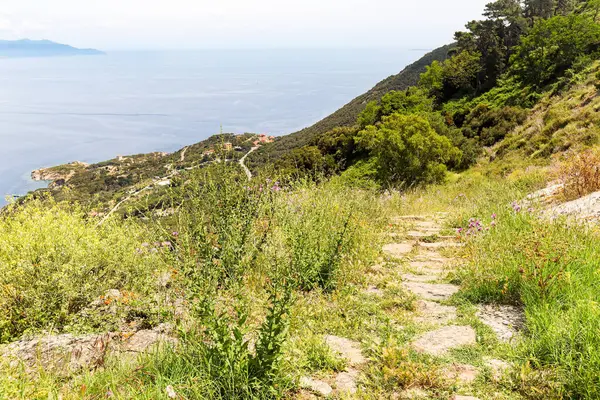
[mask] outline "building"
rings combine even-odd
[[[223,149],[226,151],[230,151],[234,148],[233,147],[232,143],[228,142],[227,142],[223,144]]]

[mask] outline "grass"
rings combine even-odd
[[[367,190],[349,189],[335,180],[318,184],[304,180],[284,185],[258,178],[249,185],[236,172],[214,168],[194,172],[188,180],[166,192],[175,214],[162,219],[150,214],[146,220],[113,218],[101,226],[81,208],[41,201],[10,209],[0,221],[3,288],[19,288],[21,295],[1,298],[6,309],[23,311],[4,317],[5,341],[41,331],[69,332],[115,330],[124,317],[136,310],[146,310],[149,327],[156,321],[176,321],[179,329],[179,345],[127,362],[110,358],[102,368],[65,377],[46,370],[28,370],[0,363],[0,399],[94,399],[110,397],[122,399],[168,399],[171,391],[186,399],[250,399],[294,398],[298,393],[298,378],[304,374],[327,380],[348,365],[322,341],[325,333],[359,341],[370,363],[361,370],[359,399],[387,398],[409,388],[425,390],[427,398],[444,399],[457,393],[507,400],[526,399],[597,398],[600,344],[596,334],[600,327],[597,280],[598,232],[559,220],[551,222],[539,219],[536,209],[520,202],[529,193],[543,186],[549,175],[545,169],[535,168],[512,174],[501,180],[488,178],[485,166],[450,178],[448,183],[382,196]],[[445,235],[463,227],[466,247],[448,254],[464,260],[465,266],[445,279],[462,285],[462,291],[449,302],[458,308],[458,324],[472,326],[477,332],[478,344],[457,349],[440,358],[413,353],[409,343],[433,326],[414,321],[415,299],[401,287],[399,274],[405,267],[396,260],[379,258],[384,231],[406,232],[411,226],[385,226],[388,214],[429,214],[448,212]],[[476,303],[512,304],[525,308],[527,327],[515,348],[498,342],[490,328],[475,318]],[[105,310],[93,316],[85,308],[110,288],[138,294],[133,303],[119,304],[120,311],[108,318]],[[446,374],[452,364],[471,364],[484,373],[467,389]],[[188,313],[177,321],[157,299],[185,298]],[[493,378],[485,362],[491,357],[513,362],[513,368],[502,379]],[[165,287],[156,284],[158,275],[167,272],[171,279]],[[83,308],[68,307],[84,293]],[[40,282],[24,279],[33,272],[44,279]],[[379,288],[378,294],[364,292],[369,285]],[[94,273],[77,273],[82,264]],[[375,273],[371,265],[388,262]],[[55,301],[43,302],[51,293]]]
[[[461,227],[468,231],[469,220],[480,221],[483,230],[474,230],[465,240],[467,247],[463,255],[467,265],[452,279],[463,286],[458,298],[467,303],[495,303],[516,305],[524,308],[526,316],[526,328],[522,340],[515,349],[495,349],[511,359],[518,366],[505,384],[509,390],[526,398],[575,398],[590,399],[599,397],[600,343],[597,336],[600,307],[596,304],[599,297],[597,261],[600,249],[597,230],[577,225],[560,219],[552,221],[540,218],[538,205],[526,205],[522,201],[527,194],[539,187],[545,176],[542,170],[532,170],[501,181],[490,180],[474,172],[464,175],[449,185],[419,190],[396,198],[397,206],[410,213],[430,213],[443,210],[450,213],[449,226],[453,229]]]
[[[33,370],[6,364],[0,365],[0,399],[72,398],[168,398],[167,386],[184,398],[211,399],[283,398],[294,392],[300,374],[319,371],[326,373],[343,369],[346,362],[330,352],[316,334],[307,335],[303,317],[316,311],[305,302],[306,297],[316,299],[324,306],[319,311],[325,315],[325,299],[334,299],[364,279],[363,273],[379,254],[380,233],[385,222],[385,210],[376,193],[349,189],[334,182],[316,183],[302,180],[284,185],[261,178],[249,184],[237,170],[224,164],[191,172],[182,184],[167,191],[168,205],[177,211],[164,219],[149,213],[146,218],[123,220],[115,216],[99,227],[97,217],[88,214],[84,209],[48,200],[37,200],[7,209],[0,221],[2,287],[6,295],[0,301],[11,313],[0,318],[4,342],[18,339],[24,334],[119,330],[129,314],[143,313],[148,327],[165,320],[178,323],[180,342],[176,348],[167,348],[127,364],[114,359],[95,371],[65,377],[50,370]],[[176,318],[171,311],[175,299],[183,299],[188,311]],[[121,301],[102,297],[109,288],[126,294]]]

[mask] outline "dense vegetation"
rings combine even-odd
[[[424,167],[424,178],[394,173],[382,173],[392,165],[381,157],[389,159],[390,153],[384,156],[373,147],[365,146],[364,135],[377,136],[376,131],[389,138],[391,131],[417,141],[432,128],[436,134],[449,140],[452,146],[433,162],[459,172],[473,165],[486,148],[493,148],[527,119],[530,110],[546,95],[555,95],[565,91],[587,76],[594,57],[599,53],[600,27],[596,21],[597,3],[585,1],[534,1],[500,0],[487,5],[484,14],[485,20],[468,22],[465,31],[456,33],[456,44],[448,48],[449,58],[430,62],[414,85],[405,89],[391,90],[362,105],[362,111],[355,117],[353,125],[345,123],[327,132],[302,132],[281,140],[273,146],[264,149],[263,158],[269,151],[283,170],[304,172],[316,170],[326,173],[342,173],[346,170],[354,182],[361,177],[378,177],[379,183],[385,186],[401,186],[432,180],[430,171]],[[390,130],[390,116],[415,115],[426,119],[429,126],[424,125],[407,133],[400,124]],[[395,163],[409,162],[406,155],[397,150]],[[437,179],[442,179],[445,174],[439,173]]]
[[[500,379],[488,371],[471,385],[481,399],[594,399],[600,397],[600,342],[598,338],[598,231],[559,218],[552,221],[541,218],[539,203],[521,200],[553,178],[562,181],[564,199],[571,200],[600,189],[598,145],[600,137],[600,61],[599,0],[498,0],[486,6],[483,20],[469,22],[451,46],[441,48],[376,87],[319,124],[263,147],[253,160],[254,177],[249,179],[235,162],[250,150],[256,135],[220,135],[174,153],[130,156],[88,166],[66,165],[52,171],[71,176],[48,191],[38,192],[2,209],[0,221],[0,309],[0,344],[42,333],[118,332],[124,336],[168,322],[175,325],[178,343],[130,362],[105,359],[93,371],[65,376],[49,369],[31,370],[0,358],[0,399],[101,398],[277,399],[297,397],[300,375],[323,376],[346,369],[345,362],[324,343],[323,334],[337,334],[361,340],[369,364],[362,369],[360,398],[394,398],[400,391],[422,387],[430,398],[447,399],[462,389],[442,372],[447,366],[467,363],[483,368],[489,356],[509,360],[513,368]],[[477,329],[477,344],[439,358],[412,352],[410,342],[425,329],[408,314],[416,310],[415,298],[398,283],[397,261],[378,258],[385,233],[404,234],[410,226],[389,226],[389,214],[429,214],[440,211],[449,215],[443,236],[456,235],[466,246],[452,254],[466,263],[447,279],[463,287],[448,303],[458,308],[460,322]],[[503,344],[474,316],[477,303],[511,304],[525,309],[526,328],[516,347]],[[123,206],[112,215],[106,212],[121,202]]]

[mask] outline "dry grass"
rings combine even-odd
[[[560,161],[556,164],[554,173],[559,181],[564,185],[562,193],[566,200],[572,200],[600,190],[600,148],[592,148],[579,153],[569,152],[562,156]]]

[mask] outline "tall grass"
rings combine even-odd
[[[377,193],[350,189],[335,182],[305,180],[280,184],[274,179],[259,176],[251,182],[234,167],[223,163],[189,173],[177,180],[163,199],[163,207],[174,210],[174,215],[158,218],[156,213],[124,220],[114,216],[101,226],[77,206],[35,201],[14,209],[0,220],[0,254],[3,290],[11,295],[0,298],[0,305],[10,311],[8,317],[0,317],[4,341],[16,339],[26,332],[36,332],[53,328],[59,331],[95,330],[102,331],[117,329],[124,316],[121,312],[109,316],[102,307],[94,317],[87,308],[110,288],[134,293],[139,311],[149,313],[161,311],[156,304],[140,299],[157,299],[164,291],[165,297],[185,299],[186,310],[179,318],[179,344],[131,364],[107,363],[105,370],[64,380],[49,373],[40,373],[35,377],[0,364],[0,389],[14,398],[103,398],[110,394],[119,398],[167,398],[167,388],[188,399],[268,399],[284,397],[294,385],[297,366],[290,365],[289,358],[297,359],[295,351],[288,341],[289,325],[296,311],[292,299],[310,291],[317,296],[344,289],[346,283],[364,279],[363,272],[379,253],[381,234],[386,215]],[[159,285],[165,275],[169,276],[167,284]]]
[[[500,180],[490,179],[474,173],[463,176],[452,184],[424,189],[395,199],[410,212],[421,213],[445,211],[450,213],[449,228],[464,228],[466,247],[464,257],[468,262],[457,276],[462,285],[460,296],[475,303],[496,303],[517,305],[525,308],[526,322],[523,339],[516,348],[514,356],[521,367],[518,380],[511,389],[519,391],[527,398],[545,399],[572,398],[591,399],[600,398],[600,309],[598,302],[600,295],[598,259],[600,255],[598,230],[577,225],[572,222],[542,218],[538,205],[524,202],[526,195],[539,187],[544,175],[533,170]],[[469,224],[477,222],[477,229],[469,229]]]
[[[117,321],[109,315],[95,315],[89,309],[89,304],[100,298],[109,289],[119,290],[128,295],[129,308],[136,303],[148,313],[152,309],[150,305],[154,300],[151,294],[157,291],[156,278],[164,266],[157,252],[152,252],[148,237],[137,224],[125,222],[112,223],[96,228],[96,222],[89,219],[81,208],[36,200],[24,206],[15,207],[0,217],[0,310],[0,343],[15,339],[26,333],[34,333],[44,330],[65,331],[112,329]]]

